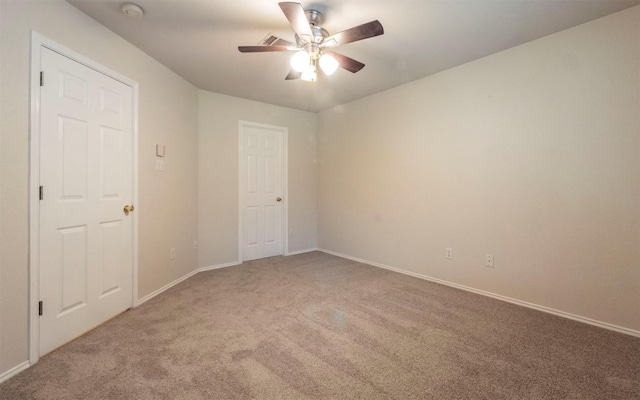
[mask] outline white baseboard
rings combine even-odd
[[[580,322],[621,333],[636,337],[640,337],[640,331],[615,325],[551,308],[493,293],[428,276],[382,264],[336,252],[319,248],[318,251],[365,264],[389,270],[414,277],[448,286],[489,297],[540,311]]]
[[[144,303],[162,293],[172,287],[189,278],[199,272],[197,269],[185,275],[166,285],[143,297],[143,298],[139,299],[135,305],[135,307],[139,306]]]
[[[318,251],[318,248],[310,248],[308,249],[298,250],[296,251],[286,253],[285,256],[291,256],[306,253],[314,251]]]
[[[25,361],[20,364],[12,368],[5,372],[0,374],[0,384],[14,376],[30,367],[30,365],[29,361]]]
[[[197,272],[202,272],[212,270],[234,266],[242,264],[240,261],[234,261],[232,262],[209,266],[200,268]]]
[[[200,268],[193,271],[160,288],[138,300],[134,307],[139,306],[147,301],[160,294],[172,287],[191,277],[200,272],[223,268],[242,264],[238,261],[228,263],[215,265]]]

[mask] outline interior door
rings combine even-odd
[[[272,127],[243,123],[241,127],[241,166],[240,176],[242,224],[242,244],[243,260],[249,260],[263,258],[283,254],[283,144],[285,128]]]
[[[42,312],[40,319],[40,355],[45,354],[131,307],[133,302],[133,224],[131,215],[124,215],[123,206],[130,206],[133,198],[132,137],[132,91],[131,87],[44,47],[41,52],[41,64],[44,79],[41,87],[40,122],[40,181],[41,189],[40,212],[40,272],[39,281]]]

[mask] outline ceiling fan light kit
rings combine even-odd
[[[324,53],[319,60],[319,64],[321,68],[326,75],[332,75],[336,71],[339,66],[339,63],[334,57],[327,53]]]
[[[319,65],[324,74],[328,76],[333,74],[339,66],[338,61],[332,56],[326,53],[317,58],[317,54],[309,53],[305,51],[299,51],[293,55],[290,61],[291,66],[296,72],[300,72],[302,74],[300,78],[305,81],[315,82],[317,78],[317,66]]]
[[[299,51],[292,56],[290,60],[291,67],[295,70],[299,72],[303,72],[310,64],[310,60],[308,54],[304,51]]]
[[[365,64],[331,50],[340,45],[357,41],[384,34],[383,26],[376,20],[351,28],[330,36],[327,31],[319,25],[324,21],[324,16],[317,10],[304,10],[300,3],[290,2],[280,2],[279,6],[288,20],[295,33],[295,44],[279,38],[276,45],[274,41],[257,46],[238,46],[239,51],[244,53],[257,52],[288,51],[296,51],[290,61],[292,69],[285,79],[287,80],[300,79],[314,83],[317,79],[318,64],[325,75],[331,75],[340,67],[354,73],[362,69]]]
[[[304,71],[302,71],[300,79],[304,81],[311,82],[315,82],[317,79],[317,69],[315,65],[314,64],[310,64]]]

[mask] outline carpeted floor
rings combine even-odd
[[[215,271],[201,273],[46,356],[33,367],[0,385],[0,399],[375,399],[640,399],[640,339],[620,334],[318,252],[288,257],[275,257]]]

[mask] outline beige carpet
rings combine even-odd
[[[0,399],[333,399],[640,399],[640,339],[620,334],[317,252],[289,257],[275,257],[215,271],[201,273],[41,359],[37,365],[0,385]]]

